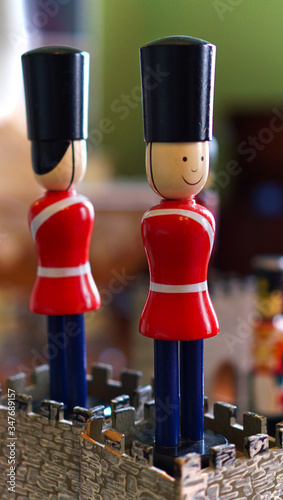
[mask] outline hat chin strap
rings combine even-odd
[[[70,188],[74,180],[75,170],[75,160],[74,147],[74,143],[73,140],[71,144],[72,150],[72,171],[71,180],[68,187],[67,186],[66,190],[67,192]]]
[[[150,175],[151,181],[154,187],[154,188],[158,194],[159,194],[161,198],[165,198],[160,192],[157,188],[153,177],[152,160],[152,142],[150,142],[149,145],[150,150],[149,157]]]

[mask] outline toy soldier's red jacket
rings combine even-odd
[[[142,234],[150,271],[150,288],[147,300],[140,321],[140,332],[144,335],[155,339],[170,340],[192,340],[203,339],[216,335],[219,331],[218,321],[207,288],[207,271],[209,259],[213,244],[215,231],[215,224],[212,214],[193,200],[182,200],[178,201],[162,200],[160,205],[154,207],[144,214],[142,222]]]
[[[34,240],[38,257],[38,263],[37,276],[30,300],[30,308],[32,312],[49,315],[59,315],[78,314],[97,309],[100,305],[100,297],[92,276],[89,261],[89,247],[94,221],[94,210],[92,205],[86,197],[79,195],[73,190],[63,192],[49,191],[31,206],[29,213],[29,224],[31,233]]]

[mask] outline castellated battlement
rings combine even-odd
[[[112,369],[111,365],[100,363],[93,363],[91,370],[91,374],[87,375],[88,393],[90,399],[102,400],[108,403],[115,397],[125,394],[129,395],[132,404],[138,410],[139,405],[143,408],[143,403],[151,397],[152,391],[151,386],[141,387],[141,382],[142,372],[137,370],[126,369],[121,372],[120,381],[112,379]],[[42,365],[35,368],[31,375],[31,384],[27,385],[26,373],[19,373],[11,377],[7,381],[7,389],[10,388],[18,394],[27,394],[31,396],[34,402],[48,398],[49,390],[49,369],[48,365]]]
[[[79,499],[114,500],[131,499],[178,500],[201,499],[205,500],[218,499],[228,500],[232,498],[260,500],[264,498],[283,498],[283,423],[277,423],[276,439],[268,437],[265,417],[249,413],[244,415],[244,426],[237,424],[233,405],[217,403],[214,408],[214,415],[206,414],[205,419],[206,427],[226,435],[231,444],[213,447],[210,451],[210,466],[202,470],[200,458],[197,454],[187,454],[176,459],[174,478],[153,465],[154,449],[146,443],[154,428],[154,405],[148,388],[137,387],[132,397],[121,394],[111,400],[112,417],[106,418],[103,404],[90,409],[76,407],[70,420],[64,420],[63,404],[43,398],[37,412],[33,411],[32,397],[28,394],[17,394],[15,398],[16,460],[16,494],[7,491],[8,455],[8,413],[7,400],[4,395],[0,409],[0,499],[43,499],[60,500]]]

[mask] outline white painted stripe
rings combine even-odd
[[[50,205],[44,209],[36,216],[34,218],[31,223],[30,228],[31,234],[34,241],[35,239],[36,233],[43,223],[47,221],[51,217],[58,212],[68,207],[82,202],[89,201],[88,198],[82,195],[76,195],[78,196],[73,196],[65,198],[61,200]]]
[[[200,214],[196,212],[184,209],[155,209],[157,210],[152,210],[145,213],[142,220],[158,216],[167,215],[177,215],[190,218],[201,224],[208,234],[210,242],[210,253],[211,253],[214,241],[214,232],[212,227],[209,221],[205,217]]]
[[[162,284],[151,282],[150,283],[150,290],[154,292],[169,293],[192,293],[206,291],[208,288],[207,281],[206,281],[198,283],[183,285],[172,285]]]
[[[37,271],[37,275],[43,277],[54,278],[69,277],[80,276],[86,274],[91,273],[91,269],[90,264],[88,261],[86,264],[75,267],[63,267],[53,268],[38,266]]]

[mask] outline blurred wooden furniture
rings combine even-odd
[[[258,254],[282,254],[283,248],[282,228],[283,224],[283,170],[282,166],[283,140],[283,115],[278,108],[264,112],[244,112],[232,115],[231,122],[234,133],[234,154],[233,159],[239,163],[239,174],[232,176],[224,194],[219,227],[219,245],[216,264],[220,269],[246,273],[251,271],[251,258]]]

